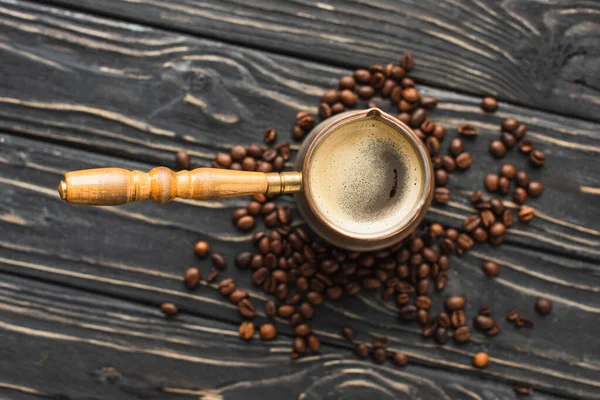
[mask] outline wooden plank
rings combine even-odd
[[[239,44],[352,68],[378,63],[387,63],[399,53],[412,52],[417,56],[418,70],[414,72],[418,79],[431,85],[479,95],[494,95],[504,100],[541,109],[598,120],[600,116],[598,39],[600,32],[596,25],[600,7],[597,1],[532,2],[527,0],[504,2],[484,2],[477,0],[436,0],[418,1],[366,0],[351,2],[341,0],[324,2],[290,0],[273,2],[268,0],[247,1],[235,0],[220,1],[178,0],[166,2],[157,0],[104,0],[53,0],[48,2],[161,27],[234,42]]]
[[[320,352],[297,361],[288,360],[291,337],[280,335],[275,341],[265,342],[255,339],[249,342],[240,342],[236,325],[184,314],[166,320],[156,308],[1,273],[0,294],[0,339],[4,344],[0,359],[0,395],[6,399],[58,398],[63,399],[129,399],[150,398],[173,399],[239,399],[290,398],[313,399],[350,397],[355,398],[428,398],[449,399],[512,398],[512,389],[507,384],[476,378],[466,374],[429,368],[416,361],[401,370],[388,363],[378,365],[358,359],[336,344],[323,343]],[[562,397],[544,393],[535,393],[535,399],[557,399]]]
[[[252,248],[247,235],[236,232],[230,221],[230,211],[245,202],[238,199],[216,202],[177,202],[164,206],[151,203],[139,203],[116,208],[88,208],[69,206],[60,201],[55,189],[57,180],[66,168],[91,168],[109,163],[119,167],[144,169],[148,165],[3,134],[0,138],[0,189],[4,195],[0,200],[1,214],[0,271],[152,305],[156,309],[162,301],[175,302],[184,312],[207,319],[235,324],[240,322],[237,310],[216,290],[216,285],[203,285],[195,291],[187,291],[180,280],[183,272],[188,265],[198,265],[205,277],[211,268],[209,260],[198,260],[191,251],[195,240],[208,240],[230,263],[222,277],[230,277],[250,292],[260,311],[259,322],[264,317],[263,304],[267,297],[260,288],[252,287],[249,271],[239,271],[231,264],[235,254]],[[507,388],[516,379],[531,381],[541,392],[577,398],[600,398],[600,389],[595,378],[600,368],[600,357],[593,349],[600,327],[596,322],[600,313],[598,264],[569,256],[550,256],[535,250],[506,245],[499,250],[481,246],[465,257],[453,259],[450,283],[443,295],[434,294],[434,304],[441,304],[445,295],[460,294],[468,297],[467,315],[473,316],[482,304],[491,304],[498,319],[514,307],[535,320],[536,326],[533,330],[516,330],[507,326],[498,337],[489,339],[479,333],[474,333],[474,341],[464,346],[451,344],[441,347],[421,338],[417,326],[397,323],[397,307],[383,302],[376,293],[336,302],[328,302],[317,310],[312,325],[326,343],[340,347],[348,347],[339,334],[343,326],[355,326],[362,341],[383,334],[392,336],[394,348],[403,348],[421,365],[462,376],[488,379]],[[480,269],[482,258],[495,258],[502,266],[502,276],[494,280],[486,279]],[[538,318],[533,310],[533,302],[537,296],[549,297],[554,303],[553,313],[547,318]],[[485,370],[477,370],[471,366],[471,355],[484,349],[494,357],[493,366]],[[286,336],[292,332],[285,321],[278,320],[278,327]]]
[[[279,131],[281,140],[290,140],[290,128],[298,110],[315,111],[319,96],[325,88],[334,86],[338,78],[349,71],[243,49],[210,41],[200,40],[106,19],[67,13],[63,10],[22,2],[6,3],[1,23],[6,27],[2,47],[4,78],[0,83],[0,128],[23,135],[113,154],[154,164],[173,165],[173,151],[182,148],[189,150],[195,160],[194,165],[207,165],[216,153],[236,143],[248,144],[259,141],[265,128],[273,127]],[[548,165],[541,171],[530,170],[525,160],[515,149],[504,160],[528,170],[535,179],[541,178],[546,187],[544,196],[531,202],[539,211],[540,223],[516,227],[508,238],[512,243],[537,247],[546,251],[577,255],[592,260],[600,260],[600,224],[594,216],[598,214],[598,178],[594,161],[600,149],[600,124],[558,116],[503,103],[499,112],[490,117],[478,108],[478,98],[422,86],[422,92],[440,98],[440,105],[431,118],[447,127],[449,137],[455,136],[458,125],[469,123],[480,129],[480,137],[467,145],[474,155],[475,165],[468,172],[453,175],[451,182],[456,194],[450,210],[433,210],[436,217],[456,226],[471,211],[464,193],[481,187],[485,175],[496,170],[502,162],[492,160],[487,153],[488,142],[497,136],[502,119],[511,115],[528,124],[530,138],[548,154]],[[387,102],[380,102],[382,109],[393,112]],[[73,169],[75,165],[65,165],[64,170]]]

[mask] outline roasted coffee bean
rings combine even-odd
[[[482,210],[480,213],[481,224],[486,228],[489,228],[495,221],[495,217],[493,211],[489,210]]]
[[[378,348],[374,349],[371,355],[374,362],[379,363],[383,363],[387,357],[387,353],[385,349],[381,348]]]
[[[254,272],[252,276],[252,280],[255,285],[262,285],[268,277],[269,275],[269,270],[265,267],[261,267]]]
[[[178,309],[177,306],[171,303],[162,303],[160,306],[161,312],[166,316],[172,316],[178,313]]]
[[[480,243],[485,242],[488,238],[488,233],[485,229],[481,227],[477,227],[472,233],[471,231],[471,235],[475,241]]]
[[[478,132],[476,128],[470,125],[466,124],[463,125],[462,125],[458,128],[458,132],[462,135],[468,137],[473,137],[478,135]]]
[[[474,326],[481,330],[487,331],[488,330],[494,327],[495,323],[495,321],[491,317],[483,315],[477,315],[473,320],[473,322]]]
[[[206,257],[211,250],[211,245],[204,241],[199,241],[195,244],[194,249],[194,251],[197,256],[202,257]]]
[[[349,327],[344,327],[342,330],[342,334],[347,341],[351,342],[353,341],[355,337],[355,330]]]
[[[491,206],[490,201],[480,201],[476,203],[475,202],[474,207],[478,210],[486,210],[491,208]]]
[[[234,210],[232,214],[232,220],[234,224],[238,224],[236,223],[243,217],[248,215],[248,211],[247,208],[239,208],[235,210]]]
[[[448,256],[443,255],[439,257],[438,261],[438,265],[439,265],[441,270],[443,271],[447,271],[449,268],[450,263],[449,258]]]
[[[309,113],[304,111],[300,111],[296,116],[296,124],[306,131],[311,129],[313,128],[315,124],[315,120],[313,116]]]
[[[225,167],[226,168],[230,166],[232,162],[232,158],[230,154],[224,153],[217,153],[215,160],[221,167]]]
[[[538,298],[535,303],[535,307],[538,313],[543,314],[547,314],[551,312],[552,310],[552,305],[551,301],[542,298]]]
[[[303,320],[300,314],[299,313],[295,313],[289,318],[289,322],[291,326],[295,326],[299,325],[302,321]]]
[[[248,214],[252,215],[256,215],[260,213],[261,209],[261,205],[259,202],[255,201],[250,201],[247,207],[247,210]]]
[[[387,79],[384,83],[382,88],[381,91],[381,97],[383,98],[389,98],[393,90],[397,87],[397,83],[392,79]]]
[[[475,205],[478,203],[482,201],[483,195],[480,189],[471,194],[470,198],[469,198],[471,203]]]
[[[329,300],[336,300],[340,298],[343,294],[343,290],[341,286],[334,286],[326,289],[325,294]]]
[[[331,111],[333,115],[341,113],[345,111],[345,107],[343,103],[342,102],[338,102],[331,105]]]
[[[431,248],[424,248],[422,253],[425,260],[432,263],[438,261],[439,256],[438,252]]]
[[[509,321],[515,321],[519,316],[519,315],[516,309],[512,309],[506,316],[506,319]]]
[[[507,149],[503,142],[499,140],[493,140],[490,144],[489,151],[491,155],[498,158],[503,157],[505,154]]]
[[[260,145],[256,144],[252,144],[247,147],[247,155],[252,158],[258,158],[262,157],[263,149]]]
[[[500,272],[500,268],[498,264],[494,262],[485,260],[483,263],[482,269],[485,274],[490,277],[495,277],[499,276]]]
[[[295,312],[296,311],[294,306],[286,304],[287,305],[282,305],[277,308],[277,315],[282,318],[288,318],[292,316]]]
[[[474,243],[472,238],[466,234],[461,233],[457,239],[457,243],[459,247],[459,249],[465,250],[469,250],[473,247]]]
[[[447,155],[445,155],[441,157],[443,170],[444,169],[446,172],[450,173],[454,171],[456,167],[456,163],[454,159]]]
[[[300,324],[296,326],[294,331],[295,335],[300,337],[304,337],[308,336],[311,332],[309,325],[305,324]]]
[[[244,231],[248,231],[252,230],[255,226],[255,220],[253,216],[247,215],[242,217],[237,221],[236,225],[239,230]]]
[[[420,107],[413,111],[411,118],[411,125],[414,127],[420,127],[420,125],[424,122],[427,117],[428,111],[427,113],[426,109]],[[407,111],[409,110],[404,110]]]
[[[449,151],[451,155],[456,156],[457,156],[463,152],[463,148],[464,148],[462,139],[458,138],[453,138],[450,143],[449,146]]]
[[[453,328],[457,328],[466,324],[466,316],[463,310],[456,310],[451,313],[450,317]]]
[[[334,89],[330,89],[325,91],[321,97],[321,102],[324,103],[331,105],[338,101],[340,95],[338,91]]]
[[[457,310],[463,308],[466,302],[465,298],[461,296],[452,296],[447,299],[446,298],[445,304],[446,308],[451,311]]]
[[[535,212],[534,208],[529,206],[523,206],[520,210],[518,216],[519,214],[519,220],[523,222],[528,222],[532,220],[534,218]]]
[[[459,233],[456,229],[452,228],[450,228],[446,230],[446,238],[447,238],[451,240],[457,240],[459,235]]]
[[[370,81],[371,86],[376,89],[381,89],[383,86],[386,80],[386,78],[385,74],[379,71],[376,72],[372,71],[372,75]]]
[[[418,323],[422,326],[428,323],[429,321],[429,313],[427,310],[423,309],[418,309],[417,312],[417,319]]]
[[[521,205],[524,204],[527,198],[527,192],[524,188],[520,187],[516,187],[514,190],[513,195],[513,201],[517,204]]]
[[[340,89],[350,89],[350,90],[354,88],[356,82],[354,78],[355,77],[349,76],[342,76],[339,81],[339,85]]]
[[[408,243],[409,250],[413,253],[417,253],[421,251],[425,246],[424,242],[421,238],[417,237],[410,239]]]
[[[451,240],[446,238],[447,239],[443,239],[442,243],[440,245],[440,250],[445,254],[454,254],[455,250],[455,246],[454,241]]]
[[[446,131],[444,127],[440,125],[436,124],[431,134],[434,137],[440,141],[442,141],[445,137]]]
[[[245,147],[241,145],[237,145],[233,146],[230,152],[232,160],[240,161],[244,159],[247,155],[247,151]]]
[[[356,355],[359,357],[363,358],[367,356],[369,352],[369,349],[367,345],[363,343],[357,343],[354,349]]]
[[[373,290],[378,289],[381,285],[381,281],[375,278],[367,278],[363,280],[362,281],[362,287],[367,290]]]
[[[509,193],[511,187],[510,180],[503,176],[501,177],[500,177],[498,182],[498,186],[500,193],[505,194]]]
[[[368,99],[374,96],[375,91],[373,87],[368,85],[363,85],[358,87],[357,92],[358,96],[362,99]]]
[[[293,342],[293,349],[295,353],[301,354],[305,352],[307,347],[307,344],[305,339],[300,337],[296,337]]]
[[[527,131],[527,126],[523,124],[521,124],[515,129],[514,134],[516,139],[519,140],[523,139]]]
[[[470,340],[471,336],[471,334],[470,329],[466,326],[462,326],[458,328],[457,328],[454,333],[454,338],[456,342],[460,343],[464,343]]]
[[[347,90],[342,90],[340,94],[340,99],[342,104],[347,107],[352,107],[356,104],[357,98],[357,96],[352,91],[345,89]],[[334,111],[335,107],[336,103],[332,106],[332,111]]]
[[[276,337],[277,333],[277,331],[274,325],[269,323],[268,323],[261,325],[259,329],[260,338],[263,340],[272,340]]]
[[[524,171],[518,171],[516,175],[515,176],[516,181],[518,186],[522,187],[527,188],[530,182],[528,174]]]
[[[450,317],[447,313],[443,312],[442,312],[438,315],[437,322],[440,327],[446,328],[450,327],[451,322]]]
[[[373,338],[372,345],[375,348],[387,348],[390,344],[391,342],[389,337],[381,336],[383,337],[378,337],[374,339]]]
[[[500,169],[500,174],[510,180],[512,180],[514,176],[515,176],[517,172],[515,167],[513,166],[515,165],[507,164],[503,164]]]
[[[527,396],[531,394],[533,390],[531,386],[519,383],[513,386],[513,391],[518,394],[523,396]]]
[[[426,296],[418,296],[415,300],[415,306],[420,309],[428,310],[432,307],[432,302],[430,298]]]
[[[368,70],[364,69],[358,69],[354,71],[353,76],[353,77],[356,82],[363,83],[369,83],[369,82],[371,78],[371,74]]]
[[[534,150],[534,146],[532,141],[528,140],[522,140],[519,145],[519,151],[525,154],[529,154]]]
[[[527,317],[520,315],[519,316],[515,321],[515,325],[518,327],[523,327],[532,328],[534,325],[533,321]]]
[[[314,335],[309,335],[306,339],[307,345],[308,343],[308,347],[314,354],[314,352],[318,352],[320,349],[320,340]]]
[[[256,313],[256,309],[253,303],[247,298],[244,298],[238,302],[238,310],[241,315],[247,318],[251,318],[255,317]]]
[[[432,321],[422,324],[423,326],[421,333],[422,337],[432,337],[435,333],[437,329],[438,326],[436,322],[430,322]],[[427,312],[423,310],[418,310],[426,313],[428,313]]]
[[[419,99],[419,94],[416,88],[412,87],[407,87],[409,88],[404,89],[402,93],[402,97],[407,101],[411,103],[416,103]]]
[[[302,303],[298,308],[298,311],[302,317],[306,320],[307,319],[311,319],[313,315],[314,311],[312,306],[308,303],[304,302],[306,303]]]
[[[431,223],[433,224],[429,225],[429,230],[435,238],[439,237],[444,234],[444,229],[442,225],[438,223]]]
[[[268,144],[274,144],[277,139],[277,134],[276,130],[272,128],[268,128],[265,132],[264,137],[265,142]]]
[[[396,302],[399,306],[403,306],[409,303],[410,299],[410,296],[406,293],[400,293],[396,298]]]
[[[273,172],[273,166],[270,162],[260,161],[258,164],[257,171],[260,172],[266,173]]]
[[[251,157],[245,157],[242,161],[242,166],[245,171],[255,171],[257,167],[257,163],[255,159]]]
[[[435,339],[437,343],[442,345],[448,342],[450,335],[448,329],[440,326],[441,327],[438,327],[435,333]]]
[[[392,354],[392,362],[397,366],[401,367],[407,365],[409,361],[408,355],[404,352],[403,351],[399,351],[397,352]]]
[[[444,187],[435,188],[434,199],[437,203],[444,204],[448,203],[448,202],[450,198],[450,190]]]
[[[504,235],[499,235],[501,236],[490,236],[489,241],[489,242],[492,246],[496,247],[500,245],[504,242]]]
[[[187,170],[190,169],[191,163],[191,158],[189,154],[185,151],[184,150],[180,150],[176,152],[175,157],[176,162],[179,168],[183,170]]]
[[[495,198],[490,201],[490,208],[493,213],[497,216],[499,216],[504,212],[505,208],[503,203],[500,199],[496,198]]]
[[[530,154],[530,163],[534,166],[540,167],[544,165],[545,161],[545,156],[543,152],[539,150],[533,150]]]
[[[508,210],[507,208],[502,214],[502,218],[501,216],[502,221],[506,227],[510,227],[513,225],[514,219],[514,214],[512,210]]]
[[[277,308],[275,304],[272,300],[270,300],[265,303],[265,314],[269,317],[271,318],[275,316],[277,312]]]
[[[415,306],[411,305],[406,305],[400,309],[399,316],[400,319],[407,321],[411,321],[416,319],[417,309]]]
[[[487,96],[483,98],[481,102],[481,106],[482,110],[488,113],[490,113],[495,112],[498,108],[498,103],[496,99],[490,96]]]
[[[241,339],[246,340],[250,340],[253,336],[255,331],[255,327],[253,323],[249,321],[244,321],[240,324],[239,331],[239,335]]]
[[[209,283],[213,282],[218,276],[219,274],[218,270],[216,268],[212,268],[209,274],[209,275],[206,280]]]
[[[198,285],[201,278],[201,274],[200,270],[196,267],[192,266],[192,267],[187,268],[185,272],[184,273],[184,283],[189,289],[193,289],[194,288]]]
[[[486,331],[485,330],[485,335],[488,336],[495,336],[501,332],[501,325],[496,323],[492,328]]]
[[[272,212],[265,216],[263,220],[266,227],[273,228],[277,225],[278,221],[278,216],[276,211],[272,211]]]
[[[517,140],[513,134],[511,133],[506,132],[502,132],[501,135],[501,139],[502,143],[506,146],[507,149],[514,147],[517,141]]]
[[[448,277],[446,272],[442,273],[441,273],[436,277],[435,282],[435,288],[438,292],[439,291],[443,290],[447,284]],[[426,284],[429,284],[429,280],[422,280],[428,283]]]
[[[469,168],[472,164],[472,159],[471,154],[467,152],[463,152],[456,157],[456,163],[458,168],[460,169],[464,169]]]
[[[410,53],[404,53],[400,58],[400,60],[399,65],[406,71],[410,71],[414,66],[414,58],[412,54]]]
[[[435,170],[443,168],[443,159],[441,155],[433,155],[431,159],[432,159],[432,164]],[[421,139],[422,141],[426,140],[426,138],[425,139]]]
[[[474,229],[478,227],[481,222],[479,215],[473,215],[468,217],[467,217],[463,223],[463,225],[464,229],[468,232],[472,232]]]
[[[292,132],[292,138],[296,140],[299,140],[303,138],[305,134],[305,131],[298,125],[296,123],[293,127]],[[253,170],[251,169],[246,169],[246,167],[243,169],[248,170]],[[333,105],[332,107],[332,113],[333,111]],[[338,104],[342,104],[340,103],[335,103]]]
[[[233,279],[225,279],[219,283],[219,289],[220,293],[227,296],[231,294],[236,289],[236,285]]]
[[[534,197],[538,197],[542,194],[543,190],[543,186],[540,182],[536,181],[531,181],[527,187],[527,193],[532,196]]]
[[[510,118],[508,118],[504,120],[502,124],[502,130],[510,132],[512,132],[516,129],[518,125],[518,121],[516,119]]]
[[[408,77],[403,77],[400,83],[403,88],[414,86],[415,86],[415,84],[414,80]]]
[[[499,182],[499,176],[494,174],[489,174],[485,177],[485,181],[484,181],[486,189],[490,192],[494,192],[498,190]]]
[[[492,236],[500,236],[504,234],[506,230],[506,229],[503,223],[499,222],[495,222],[490,228],[488,233]]]
[[[325,103],[321,103],[319,106],[318,110],[318,114],[322,121],[332,116],[333,114],[332,108],[329,104]]]
[[[410,124],[411,118],[412,118],[410,113],[404,112],[401,113],[397,115],[397,119],[404,123],[405,124]]]

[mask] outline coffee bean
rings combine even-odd
[[[269,323],[265,323],[267,324],[262,324],[259,329],[260,338],[263,340],[272,340],[276,337],[277,333],[277,331],[274,325]]]
[[[226,262],[225,259],[222,255],[218,253],[214,253],[212,256],[212,262],[215,268],[223,270],[226,266]]]
[[[543,314],[547,314],[551,312],[552,310],[552,305],[551,301],[542,298],[538,298],[535,303],[535,307],[538,313]]]
[[[401,367],[407,365],[409,361],[408,355],[404,352],[403,351],[399,351],[392,354],[392,360],[395,365]]]
[[[525,171],[518,171],[516,175],[515,176],[516,181],[518,186],[526,188],[529,184],[530,183],[528,175]]]
[[[451,156],[445,155],[443,156],[442,157],[442,166],[446,172],[450,173],[454,171],[456,167],[456,162]]]
[[[446,238],[447,238],[451,240],[457,240],[459,235],[459,233],[456,229],[452,228],[450,228],[446,230]]]
[[[523,139],[527,131],[527,126],[523,124],[521,124],[515,129],[514,134],[516,139],[519,140]]]
[[[500,174],[510,180],[512,180],[514,176],[515,176],[517,172],[515,167],[513,166],[515,165],[507,164],[503,164],[500,169]]]
[[[502,214],[502,218],[501,216],[502,221],[506,227],[511,227],[513,224],[514,218],[514,214],[512,210],[508,210],[507,208]]]
[[[305,111],[301,111],[297,113],[296,118],[296,124],[306,131],[311,129],[313,128],[315,124],[315,120],[313,116],[308,112]]]
[[[367,345],[363,343],[357,343],[354,349],[356,355],[359,357],[363,358],[367,356],[369,352],[369,349]]]
[[[321,119],[321,120],[325,120],[333,115],[332,109],[330,105],[326,103],[321,103],[319,106],[318,110],[318,114]]]
[[[499,216],[504,212],[505,208],[504,204],[501,200],[497,198],[493,198],[490,202],[490,208],[495,215]]]
[[[306,303],[302,303],[298,308],[298,311],[303,318],[306,319],[311,319],[314,311],[312,306],[308,303],[304,302]]]
[[[211,246],[206,242],[204,241],[200,241],[195,244],[194,249],[195,254],[200,257],[206,257],[211,250]]]
[[[496,323],[495,323],[493,327],[490,329],[484,332],[486,336],[495,336],[501,332],[501,325]]]
[[[517,204],[521,205],[524,204],[527,198],[527,192],[524,188],[520,187],[516,187],[514,190],[513,195],[513,201]]]
[[[462,135],[468,137],[473,137],[478,135],[478,132],[476,128],[470,125],[466,124],[463,125],[462,125],[458,128],[458,132]]]
[[[506,147],[502,141],[498,140],[493,140],[490,144],[489,151],[492,156],[499,158],[504,156],[506,152]]]
[[[543,190],[543,186],[540,182],[536,181],[531,181],[527,187],[527,193],[532,196],[534,197],[538,197],[542,194]]]
[[[311,332],[311,331],[310,327],[307,324],[303,323],[305,324],[300,324],[296,326],[294,332],[296,336],[304,337],[308,336]]]
[[[434,137],[430,136],[431,137],[428,137],[425,144],[430,154],[433,155],[438,153],[440,149],[440,145],[438,140]]]
[[[533,150],[530,154],[530,161],[532,165],[539,167],[543,166],[545,162],[545,156],[543,152],[539,150]]]
[[[498,264],[494,262],[485,260],[483,263],[483,265],[482,269],[485,274],[490,277],[495,277],[499,276],[500,272],[500,268]]]
[[[411,321],[415,319],[416,319],[417,308],[415,306],[411,305],[407,305],[400,309],[399,316],[400,319],[407,321]]]
[[[178,313],[178,309],[177,306],[171,303],[162,303],[160,306],[161,312],[166,316],[172,316]]]
[[[265,142],[268,144],[274,144],[277,139],[277,134],[276,130],[272,128],[268,128],[265,132],[264,137]]]
[[[415,127],[419,127],[425,120],[427,117],[428,112],[423,108],[420,107],[413,111],[411,118],[411,126]]]
[[[220,293],[227,296],[234,292],[236,288],[236,286],[235,282],[231,279],[225,279],[219,283],[219,289]]]
[[[483,195],[481,191],[482,190],[478,190],[474,192],[473,192],[470,197],[469,199],[471,203],[475,205],[480,202],[482,201]]]
[[[498,103],[496,99],[490,96],[487,96],[482,99],[481,106],[481,108],[486,112],[490,113],[495,112],[498,108]]]
[[[400,66],[394,65],[389,63],[387,67],[386,65],[386,75],[392,79],[396,80],[394,81],[399,81],[403,78],[405,74],[405,70]]]
[[[305,339],[304,338],[296,337],[293,342],[293,349],[295,353],[301,354],[305,352],[307,347],[307,344]]]
[[[266,173],[273,172],[273,166],[270,162],[260,161],[258,164],[257,171],[260,172]]]
[[[448,310],[452,311],[460,309],[465,305],[466,301],[464,297],[460,296],[452,296],[445,300],[445,305]]]
[[[524,316],[520,315],[519,315],[517,319],[514,321],[516,327],[523,327],[532,328],[534,324],[532,320]]]
[[[450,335],[448,329],[440,326],[441,327],[438,327],[435,333],[435,339],[437,343],[442,345],[448,342]]]
[[[387,348],[390,344],[390,339],[389,337],[381,336],[383,337],[378,337],[374,339],[373,338],[372,345],[375,348]]]
[[[241,315],[247,318],[254,318],[256,315],[256,308],[252,302],[247,298],[242,298],[238,303],[238,310]]]
[[[517,141],[517,140],[513,134],[506,132],[502,132],[501,135],[501,139],[502,143],[506,146],[507,149],[514,147]]]
[[[214,268],[212,268],[209,274],[209,275],[206,280],[209,283],[213,282],[218,276],[219,274],[218,270]]]
[[[361,85],[363,86],[359,86],[358,91],[357,89],[358,96],[362,99],[368,99],[374,96],[375,90],[372,86],[366,85]]]
[[[440,250],[445,254],[453,254],[455,251],[455,245],[453,241],[447,238],[445,238],[440,245]]]
[[[355,337],[355,330],[349,327],[344,327],[342,330],[342,334],[345,339],[350,342],[352,342],[353,341]]]
[[[466,324],[466,316],[463,310],[457,310],[452,312],[450,316],[451,322],[453,327],[457,328]]]
[[[476,215],[472,215],[465,219],[463,226],[466,231],[471,232],[477,227],[478,227],[481,222],[480,216]]]
[[[403,77],[400,83],[403,88],[405,88],[415,86],[415,84],[414,80],[408,77]]]
[[[438,315],[437,322],[440,327],[448,328],[449,327],[451,323],[450,318],[448,314],[444,312],[442,312]]]
[[[485,177],[485,181],[484,181],[486,189],[490,192],[494,192],[498,190],[499,183],[499,179],[498,175],[493,174],[489,174]]]
[[[414,66],[414,58],[412,54],[410,53],[405,53],[400,57],[400,61],[399,65],[406,71],[407,71],[411,70]]]
[[[437,323],[435,322],[430,322],[432,321],[421,324],[423,325],[423,327],[421,333],[422,337],[433,337],[438,327]],[[428,313],[424,310],[419,310],[419,312],[422,311],[426,314]]]
[[[306,339],[308,346],[312,352],[318,352],[320,349],[320,340],[314,335],[309,335]]]
[[[296,140],[299,140],[303,138],[305,134],[305,132],[299,125],[295,124],[293,127],[292,132],[292,138]],[[246,170],[251,170],[253,169],[248,169],[245,167],[243,168]],[[333,105],[332,107],[332,112],[333,110]],[[341,103],[337,103],[335,104],[339,104]]]
[[[467,152],[463,152],[456,157],[456,161],[457,167],[461,169],[465,169],[471,166],[472,164],[472,159],[471,154]]]
[[[504,234],[506,229],[504,225],[500,222],[496,222],[491,226],[489,230],[489,234],[492,236],[500,236]]]
[[[473,320],[473,322],[474,326],[481,330],[482,330],[486,331],[491,329],[496,325],[495,321],[491,317],[483,315],[477,315]]]
[[[340,89],[353,89],[355,85],[355,79],[351,76],[342,76],[339,81],[339,85]]]
[[[380,71],[374,72],[372,70],[372,75],[370,81],[371,86],[376,89],[380,89],[383,87],[386,80],[386,77],[384,73]]]
[[[355,69],[353,76],[355,81],[361,83],[369,83],[369,82],[371,78],[371,74],[368,70],[364,69],[357,69],[356,71]]]
[[[191,163],[191,158],[189,154],[185,151],[184,150],[180,150],[176,152],[175,157],[176,162],[179,168],[183,170],[187,170],[190,169]]]
[[[379,363],[383,363],[387,357],[387,353],[385,349],[381,348],[376,348],[372,353],[371,355],[374,362]]]
[[[462,326],[458,328],[457,328],[454,333],[454,338],[456,342],[460,343],[464,343],[470,340],[471,336],[471,334],[470,329],[466,326]]]
[[[534,146],[532,141],[528,140],[522,140],[519,145],[519,149],[521,153],[527,154],[531,153],[534,149]]]
[[[495,222],[495,218],[494,213],[490,210],[484,210],[480,212],[480,216],[481,222],[484,227],[488,228]]]
[[[331,300],[336,300],[340,298],[341,297],[343,293],[343,289],[339,286],[332,286],[334,287],[327,288],[325,292],[326,297]]]
[[[352,107],[356,104],[357,98],[357,96],[352,91],[345,89],[347,90],[342,90],[340,94],[340,99],[342,104],[347,107]],[[334,111],[334,109],[335,103],[332,107],[332,111]]]
[[[252,144],[247,147],[247,155],[252,158],[258,158],[262,157],[263,149],[260,145],[256,144]]]
[[[249,214],[247,208],[239,208],[235,210],[234,210],[232,214],[232,220],[234,224],[238,224],[236,223],[243,217]]]
[[[217,163],[221,166],[226,168],[230,166],[232,162],[232,158],[231,158],[230,154],[224,153],[218,153],[215,159]]]
[[[516,309],[512,309],[506,316],[506,319],[509,321],[515,321],[519,316],[519,315]]]
[[[247,151],[245,147],[241,145],[237,145],[233,146],[230,152],[231,157],[233,160],[240,161],[247,156]]]
[[[471,235],[475,241],[480,243],[485,242],[488,238],[488,233],[485,229],[481,227],[477,227],[472,233],[471,231]]]
[[[241,339],[246,340],[250,340],[253,336],[255,331],[255,327],[253,323],[249,321],[244,321],[240,324],[239,331],[239,335]]]
[[[446,272],[443,273],[441,273],[436,277],[435,282],[435,288],[438,292],[439,291],[443,290],[447,284],[448,278],[448,276]],[[424,280],[423,281],[428,283],[426,284],[430,284],[428,280]]]
[[[187,268],[185,272],[184,273],[184,282],[186,286],[190,289],[194,288],[198,285],[201,278],[201,274],[200,270],[196,267],[192,266],[192,267]]]
[[[422,309],[418,309],[417,312],[417,320],[420,325],[423,326],[429,323],[429,312],[426,310]]]
[[[418,101],[419,99],[419,94],[416,88],[412,87],[407,87],[409,88],[404,89],[402,93],[402,97],[407,101],[413,103]]]
[[[339,102],[332,104],[331,107],[331,111],[333,115],[341,113],[345,111],[345,107],[343,103]]]
[[[421,309],[428,310],[432,307],[432,302],[430,298],[426,296],[418,296],[415,300],[415,304],[417,308]]]
[[[336,103],[338,100],[340,95],[338,91],[334,89],[329,89],[324,92],[320,99],[322,103],[325,103],[329,105]]]
[[[453,138],[450,143],[449,146],[449,151],[453,156],[457,156],[463,152],[463,143],[462,139],[458,138]]]
[[[242,161],[242,166],[245,171],[255,171],[257,167],[257,163],[255,159],[251,157],[245,157]]]
[[[502,124],[502,130],[510,132],[512,132],[516,129],[518,125],[518,121],[516,119],[510,118],[508,118],[504,120]]]
[[[236,225],[239,230],[244,231],[248,231],[252,230],[255,226],[255,220],[253,216],[247,215],[242,217],[238,220]]]
[[[255,285],[262,285],[268,277],[269,276],[269,272],[268,268],[264,267],[261,267],[254,272],[252,276],[252,280]]]
[[[510,180],[503,176],[499,178],[498,185],[499,190],[501,194],[506,194],[510,192],[511,184],[510,185]]]
[[[535,214],[535,210],[533,207],[527,206],[523,206],[520,210],[518,215],[521,222],[528,222],[532,220],[533,220]]]
[[[410,113],[407,112],[403,112],[397,115],[397,119],[399,120],[405,124],[410,124],[411,118],[412,118]]]
[[[469,250],[473,247],[474,243],[472,238],[465,234],[461,233],[457,239],[457,243],[459,247],[459,249],[465,250]]]
[[[484,210],[491,209],[491,206],[490,201],[481,201],[474,203],[474,207],[478,210]]]
[[[483,352],[478,352],[473,358],[473,364],[478,368],[483,368],[487,365],[489,361],[489,357],[487,353]]]
[[[530,395],[533,390],[530,386],[523,384],[518,383],[513,386],[513,391],[518,394],[521,395],[526,396]]]

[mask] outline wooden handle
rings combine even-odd
[[[301,174],[297,172],[267,173],[205,168],[200,168],[190,171],[184,170],[176,173],[167,167],[157,167],[146,173],[139,171],[131,171],[119,168],[109,168],[93,169],[70,172],[66,174],[58,189],[61,198],[71,204],[109,206],[144,200],[148,198],[158,203],[168,203],[177,197],[199,199],[215,199],[256,194],[279,194],[299,191],[301,187]]]

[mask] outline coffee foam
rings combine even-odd
[[[330,223],[350,233],[367,234],[375,234],[387,231],[397,226],[408,217],[420,195],[422,178],[421,167],[416,150],[406,137],[391,126],[374,118],[368,120],[346,124],[324,139],[315,150],[309,171],[309,183],[314,200],[318,209]]]

